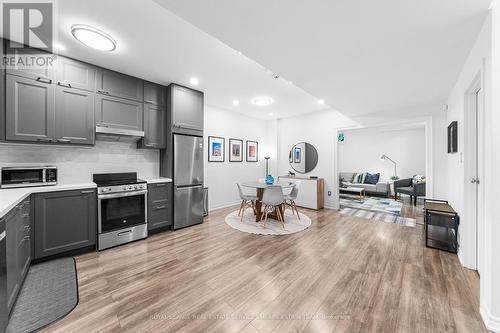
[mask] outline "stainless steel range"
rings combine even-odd
[[[147,186],[146,181],[137,179],[137,173],[110,173],[106,174],[93,174],[93,181],[97,184],[98,190],[98,250],[101,250],[147,237]]]

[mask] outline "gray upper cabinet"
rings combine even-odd
[[[36,80],[47,83],[53,83],[55,74],[54,71],[57,65],[57,56],[39,50],[33,49],[23,49],[23,53],[19,54],[15,49],[11,49],[13,53],[8,55],[15,57],[15,64],[22,64],[24,61],[18,61],[20,56],[43,57],[44,60],[41,66],[34,65],[30,66],[9,66],[6,71],[8,75],[9,74],[15,75],[27,78]]]
[[[165,131],[166,125],[167,108],[145,103],[144,106],[144,137],[138,144],[138,148],[147,148],[162,149],[166,147],[166,135]]]
[[[129,130],[143,131],[143,103],[99,94],[96,94],[95,98],[96,102],[96,125],[106,127]]]
[[[6,140],[34,141],[39,141],[52,142],[54,134],[54,118],[55,114],[54,97],[54,85],[41,82],[34,80],[12,75],[6,75]]]
[[[35,235],[35,259],[41,258],[95,245],[96,243],[96,197],[95,190],[89,189],[85,190],[79,190],[52,192],[48,193],[35,194],[35,217],[34,221]]]
[[[56,76],[56,81],[57,85],[65,87],[95,92],[96,71],[95,67],[85,63],[64,57],[59,56],[58,58]]]
[[[204,96],[202,92],[191,89],[173,84],[169,86],[171,114],[172,112],[172,129],[174,133],[195,134],[203,134],[203,125],[204,117],[203,119],[204,107]]]
[[[105,95],[128,99],[143,102],[143,81],[140,79],[106,69],[99,69],[97,75],[97,80],[96,89],[98,93]]]
[[[61,86],[56,86],[56,93],[55,122],[55,139],[61,143],[90,144],[94,144],[95,133],[94,116],[94,93],[82,90],[68,88]]]
[[[149,104],[160,106],[166,106],[167,101],[166,100],[166,92],[167,92],[165,87],[151,82],[145,81],[144,82],[144,103]]]

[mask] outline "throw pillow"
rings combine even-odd
[[[363,173],[361,176],[360,183],[364,183],[365,181],[365,180],[367,173]]]
[[[425,176],[421,175],[415,175],[414,177],[413,175],[412,183],[415,184],[425,183],[426,181],[426,180]]]
[[[366,184],[371,184],[376,185],[378,182],[380,175],[379,173],[375,174],[373,174],[367,173],[364,182]]]
[[[363,174],[359,173],[358,173],[354,176],[353,183],[361,183],[362,181]]]

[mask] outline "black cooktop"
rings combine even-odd
[[[97,184],[98,187],[110,186],[121,185],[135,184],[146,183],[146,181],[137,178],[137,172],[130,172],[128,173],[113,173],[93,174],[93,182]]]

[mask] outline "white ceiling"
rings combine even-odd
[[[261,119],[270,119],[325,109],[329,106],[316,104],[317,99],[304,91],[282,79],[277,80],[260,65],[170,12],[153,1],[137,0],[61,0],[57,2],[58,8],[58,42],[67,48],[60,53],[74,58],[163,84],[174,82],[188,86],[190,77],[198,77],[201,83],[195,88],[204,91],[206,104],[243,113]],[[118,45],[116,51],[109,53],[97,51],[84,46],[73,38],[69,28],[74,24],[87,24],[103,30],[115,38]],[[261,95],[271,96],[275,101],[273,105],[268,107],[256,107],[249,102],[252,98]],[[241,102],[238,106],[232,105],[235,98]]]
[[[313,95],[325,98],[326,103],[347,115],[353,115],[409,108],[443,102],[454,84],[484,20],[491,0],[307,0],[254,0],[250,1],[232,0],[154,0],[163,6],[261,64],[279,73]]]

